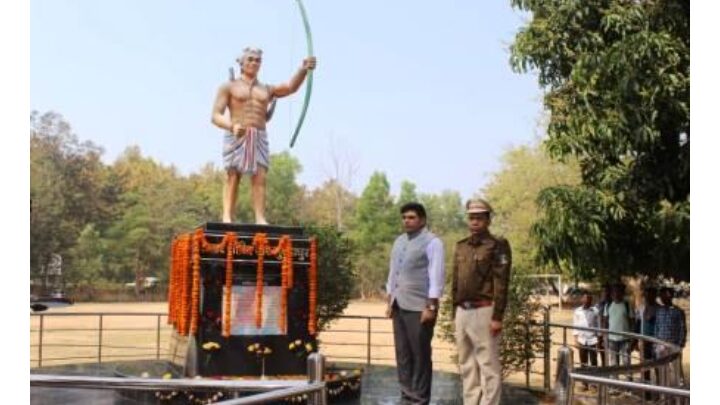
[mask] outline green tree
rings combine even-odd
[[[166,277],[169,260],[170,244],[173,236],[196,226],[205,220],[206,208],[202,198],[193,192],[193,184],[180,177],[175,168],[161,165],[150,158],[143,157],[138,147],[129,147],[112,166],[118,187],[122,192],[118,205],[120,214],[106,232],[106,237],[112,249],[107,252],[109,272],[115,281],[120,282],[136,281],[138,291],[143,278],[149,276]]]
[[[116,196],[114,192],[107,182],[107,173],[100,159],[103,150],[90,142],[80,142],[68,123],[58,114],[51,112],[41,114],[34,111],[30,117],[30,160],[31,240],[31,275],[36,275],[46,263],[50,254],[56,253],[65,256],[78,239],[82,230],[90,223],[105,224],[111,220],[112,214],[110,207]],[[65,268],[72,264],[65,262]]]
[[[355,280],[351,264],[351,256],[352,248],[350,240],[343,236],[341,232],[331,226],[319,226],[309,225],[305,227],[307,234],[315,236],[318,241],[318,290],[322,292],[318,297],[318,321],[320,330],[324,329],[345,310],[354,291]]]
[[[33,112],[30,118],[31,190],[31,270],[35,277],[53,253],[63,255],[65,280],[72,285],[102,281],[124,283],[135,280],[138,287],[143,277],[154,276],[166,279],[172,237],[206,222],[219,220],[225,172],[209,164],[189,176],[181,176],[175,167],[164,165],[143,155],[138,146],[128,147],[110,167],[101,162],[102,149],[89,142],[80,142],[68,123],[58,114]],[[297,184],[297,176],[301,169],[297,159],[285,152],[272,156],[273,164],[267,179],[267,209],[269,217],[280,223],[298,224],[305,210],[304,188]],[[243,187],[239,197],[238,211],[241,221],[249,222],[252,218],[249,187]]]
[[[297,182],[297,176],[302,171],[302,167],[297,159],[286,151],[271,156],[271,168],[268,172],[267,179],[267,198],[266,205],[267,217],[271,222],[292,225],[299,224],[300,220],[299,216],[303,202],[304,190]],[[249,208],[246,213],[252,217],[252,222],[254,222],[254,215]],[[246,194],[249,195],[249,187],[246,187]],[[249,216],[247,221],[251,222]]]
[[[439,194],[424,194],[420,196],[420,202],[425,206],[428,217],[428,227],[436,234],[442,235],[461,230],[465,228],[463,204],[460,194],[456,191],[446,190]]]
[[[507,150],[502,157],[501,168],[492,177],[480,194],[490,202],[495,212],[492,222],[492,232],[505,237],[510,241],[513,251],[513,267],[515,272],[522,273],[534,272],[537,249],[536,241],[532,238],[531,231],[533,224],[540,220],[541,212],[537,204],[539,193],[545,188],[564,185],[573,186],[580,183],[579,169],[574,161],[564,163],[553,161],[539,145],[517,147]]]
[[[582,181],[581,185],[552,187],[542,191],[538,201],[545,215],[533,229],[539,243],[538,258],[545,263],[564,264],[581,277],[615,278],[625,274],[660,274],[689,278],[689,253],[690,127],[689,112],[690,6],[688,1],[644,1],[542,2],[527,0],[512,0],[514,6],[533,15],[527,25],[520,30],[512,46],[511,63],[517,71],[537,70],[540,85],[546,90],[545,105],[550,114],[546,146],[551,156],[558,159],[578,158]]]
[[[418,196],[416,190],[416,185],[410,181],[404,180],[401,184],[401,190],[397,202],[397,207],[399,208],[403,205],[409,202],[419,202]]]
[[[190,174],[187,179],[190,188],[189,192],[196,202],[198,211],[195,215],[203,221],[211,222],[220,220],[222,213],[222,208],[223,188],[225,180],[225,171],[217,168],[211,163],[202,166],[198,172]]]
[[[356,203],[357,197],[335,180],[331,179],[326,181],[319,187],[308,192],[307,196],[302,207],[303,211],[302,218],[307,222],[327,226],[332,226],[339,230],[344,230],[344,224],[343,218],[345,213],[353,212]]]
[[[88,224],[81,232],[75,245],[69,249],[68,261],[73,265],[67,266],[63,274],[65,282],[77,285],[90,285],[106,277],[104,256],[107,248],[101,237],[100,233],[93,224]]]
[[[398,216],[390,191],[390,185],[384,173],[374,172],[359,199],[352,223],[352,229],[350,236],[354,243],[353,263],[358,277],[360,295],[364,298],[370,294],[378,293],[380,288],[384,285],[387,275],[390,249],[392,242],[399,231]]]

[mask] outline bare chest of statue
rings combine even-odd
[[[252,83],[248,83],[242,80],[235,80],[230,87],[230,92],[229,109],[232,122],[239,122],[244,126],[252,126],[257,128],[264,129],[266,122],[266,112],[271,96],[268,86],[258,82]]]

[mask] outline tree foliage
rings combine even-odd
[[[169,256],[169,246],[173,236],[206,222],[219,220],[225,173],[208,164],[198,172],[186,177],[179,174],[176,169],[144,156],[137,146],[128,147],[110,166],[101,162],[102,149],[89,142],[80,142],[68,123],[58,114],[51,112],[42,114],[35,112],[30,116],[31,130],[31,275],[36,277],[52,253],[63,255],[65,280],[69,285],[107,281],[121,283],[137,281],[150,275],[166,280]],[[268,214],[273,218],[287,218],[289,224],[298,223],[304,190],[295,181],[301,167],[295,158],[286,153],[272,155],[273,167],[268,176]],[[238,211],[247,216],[251,215],[248,196]],[[244,184],[243,190],[246,195],[249,188]]]
[[[448,234],[465,228],[464,213],[464,206],[460,194],[456,191],[445,190],[439,194],[421,194],[420,201],[425,207],[428,215],[428,227],[435,233],[441,235]]]
[[[328,226],[309,226],[305,228],[307,234],[317,236],[318,244],[318,290],[322,292],[318,297],[318,323],[321,330],[327,327],[332,320],[343,313],[349,302],[350,297],[354,294],[355,277],[353,273],[351,259],[352,245],[350,240],[334,227]]]
[[[390,185],[384,173],[374,172],[358,200],[355,212],[352,221],[350,235],[354,243],[353,261],[357,276],[360,296],[365,297],[369,294],[377,294],[384,284],[387,277],[390,250],[392,242],[399,232],[399,215],[390,192]]]
[[[267,214],[269,221],[277,223],[282,222],[286,224],[297,225],[301,222],[300,214],[302,210],[304,191],[301,186],[297,184],[297,175],[301,172],[302,168],[300,162],[286,151],[273,155],[271,161],[271,167],[268,172],[267,183],[267,195],[273,197],[267,199]],[[245,179],[247,182],[246,190],[249,190],[249,179]],[[249,209],[244,212],[251,213]]]
[[[345,213],[353,213],[358,198],[350,191],[345,188],[337,180],[331,179],[323,183],[319,188],[312,190],[308,193],[304,203],[302,217],[305,222],[313,223],[318,225],[333,226],[339,230],[344,230],[344,217]]]
[[[540,219],[541,212],[537,204],[538,196],[544,188],[559,186],[574,186],[580,183],[579,169],[574,161],[563,163],[553,161],[538,144],[513,148],[506,151],[501,159],[501,166],[480,193],[489,201],[495,211],[491,227],[493,233],[504,236],[510,241],[513,251],[513,271],[518,273],[553,272],[557,269],[538,268],[535,263],[535,257],[537,253],[537,246],[531,235],[532,225]]]
[[[398,197],[397,204],[398,209],[407,203],[412,202],[418,202],[417,187],[413,182],[405,180],[401,182],[401,189],[400,193]]]
[[[527,0],[512,0],[514,6],[532,14],[531,20],[517,35],[512,48],[511,64],[519,71],[536,70],[541,87],[546,90],[545,105],[550,114],[546,147],[551,156],[560,159],[575,157],[580,165],[582,184],[575,186],[551,187],[543,191],[538,201],[545,215],[533,228],[539,244],[538,256],[543,262],[569,266],[577,274],[588,277],[613,278],[625,274],[660,274],[689,278],[689,198],[690,182],[689,57],[689,2],[668,0],[650,1],[626,1],[546,2]]]
[[[34,112],[30,118],[30,140],[31,180],[30,190],[31,212],[31,274],[37,274],[47,262],[51,254],[65,251],[73,246],[88,222],[106,225],[112,216],[112,204],[115,199],[115,193],[105,182],[107,173],[100,160],[102,149],[90,142],[80,142],[68,123],[55,113],[38,114]]]
[[[506,311],[503,321],[503,328],[500,352],[501,363],[503,367],[503,375],[507,376],[513,372],[525,369],[527,363],[531,364],[535,362],[536,354],[542,350],[542,328],[529,328],[533,320],[537,320],[541,309],[541,303],[531,299],[531,293],[533,286],[532,281],[518,273],[514,273],[509,283],[508,300]]]

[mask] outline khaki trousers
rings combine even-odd
[[[498,405],[501,399],[502,369],[499,356],[500,335],[492,337],[490,331],[490,325],[493,307],[489,306],[472,309],[465,309],[461,307],[456,308],[455,325],[455,333],[460,369],[463,385],[463,405]]]

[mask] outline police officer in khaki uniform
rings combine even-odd
[[[493,235],[488,231],[493,211],[488,202],[482,199],[476,198],[468,201],[466,207],[468,228],[472,235],[457,242],[453,263],[452,286],[452,298],[454,307],[455,333],[463,385],[464,405],[484,405],[499,404],[501,395],[502,369],[499,357],[500,335],[502,328],[503,315],[508,301],[508,286],[511,268],[511,249],[507,240]]]

